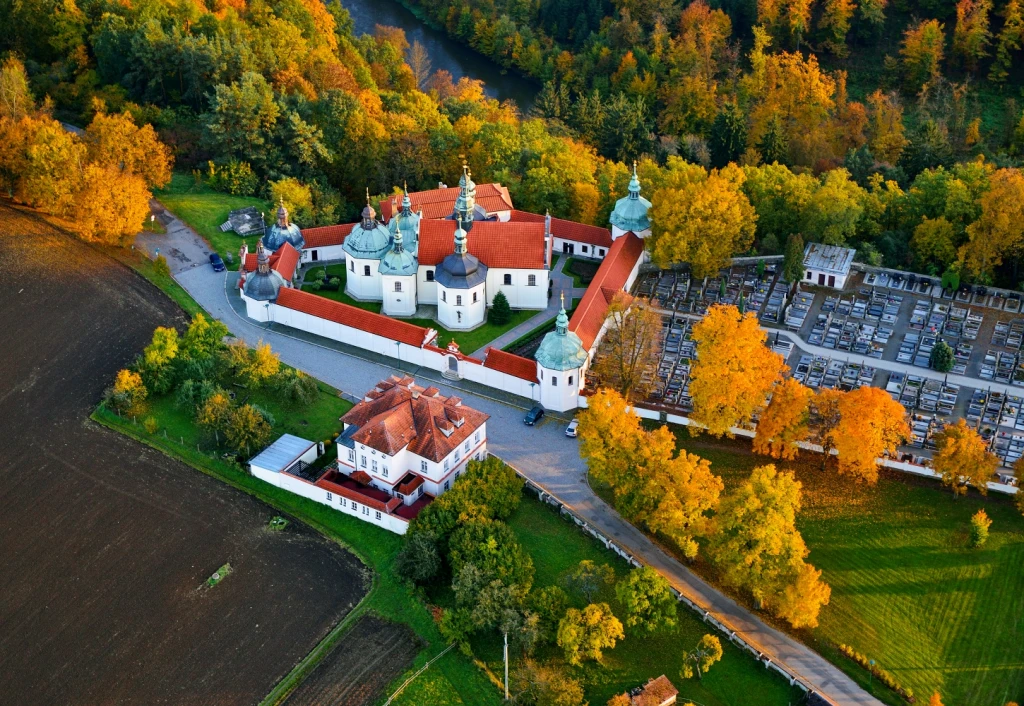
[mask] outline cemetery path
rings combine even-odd
[[[253,345],[260,340],[270,344],[284,362],[317,377],[358,399],[379,381],[399,372],[428,380],[446,395],[457,394],[465,403],[489,414],[488,451],[508,462],[538,486],[553,495],[593,527],[663,574],[682,594],[763,654],[765,659],[783,666],[836,706],[878,706],[882,703],[863,690],[847,675],[804,644],[767,624],[754,614],[691,572],[619,515],[590,488],[576,440],[564,437],[564,420],[549,413],[536,428],[523,427],[522,412],[532,404],[525,398],[500,397],[500,392],[449,382],[433,371],[409,366],[397,367],[397,361],[379,362],[369,354],[315,336],[302,335],[286,327],[271,327],[251,321],[234,309],[229,298],[236,273],[215,273],[208,267],[188,267],[174,274],[178,282],[212,315],[222,321],[234,335]],[[178,228],[176,219],[168,227],[167,244],[188,237],[202,245],[202,239],[188,228]]]

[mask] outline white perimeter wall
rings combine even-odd
[[[577,257],[597,259],[603,259],[610,247],[602,246],[596,246],[588,243],[555,237],[553,247],[553,254],[565,254],[563,251],[565,244],[571,244],[574,248],[573,257]]]

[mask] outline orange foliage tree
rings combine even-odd
[[[837,403],[839,420],[835,428],[828,432],[828,446],[838,451],[839,472],[873,484],[877,481],[878,475],[877,459],[886,453],[893,453],[899,444],[909,438],[910,432],[905,409],[883,389],[867,386],[842,394]]]
[[[955,496],[966,494],[968,484],[976,487],[983,495],[987,494],[987,484],[1000,464],[998,458],[987,450],[987,445],[980,435],[961,418],[956,423],[945,428],[936,438],[937,452],[933,458],[932,468],[941,475],[943,484],[951,488]]]
[[[753,444],[753,452],[770,456],[777,459],[792,460],[797,456],[798,451],[797,442],[803,441],[807,435],[808,406],[812,395],[811,390],[792,378],[786,378],[776,385],[770,403],[759,419]]]
[[[764,406],[767,396],[785,369],[783,358],[765,345],[766,333],[760,329],[756,315],[752,312],[742,315],[734,305],[717,305],[711,307],[704,319],[694,326],[692,338],[696,341],[697,359],[692,368],[690,388],[694,409],[692,417],[698,423],[706,427],[709,433],[716,436],[728,434],[731,427],[750,422],[753,414]]]

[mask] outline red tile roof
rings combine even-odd
[[[638,695],[632,697],[632,706],[662,706],[674,702],[679,692],[664,674],[659,677],[649,680]]]
[[[439,462],[469,438],[488,419],[489,415],[461,404],[458,398],[430,397],[421,394],[424,390],[410,381],[392,376],[389,380],[379,383],[376,389],[341,418],[345,424],[354,425],[358,429],[351,437],[355,442],[366,445],[388,455],[393,455],[407,446],[411,452],[423,458]]]
[[[305,244],[305,248],[314,248],[341,245],[357,223],[342,224],[303,229],[302,233]]]
[[[291,280],[294,275],[295,270],[300,258],[300,254],[289,242],[270,255],[269,264],[271,268],[279,273],[286,280]],[[256,253],[250,252],[246,256],[242,266],[244,272],[255,272],[258,266]]]
[[[403,504],[401,499],[390,496],[382,490],[368,486],[364,487],[335,470],[331,470],[314,484],[318,487],[330,491],[357,503],[361,503],[376,510],[390,514],[398,514],[393,512]]]
[[[569,325],[569,330],[577,334],[580,338],[586,350],[591,348],[599,333],[606,317],[606,312],[609,301],[608,295],[623,289],[629,275],[644,251],[644,241],[631,232],[614,241],[571,319]]]
[[[280,306],[338,323],[404,343],[411,346],[422,347],[425,343],[429,329],[368,311],[293,288],[282,288],[275,303]]]
[[[594,226],[552,217],[551,222],[551,233],[556,237],[577,242],[585,243],[600,247],[610,248],[613,243],[610,230],[598,226]],[[525,211],[513,210],[511,213],[510,222],[521,222],[544,223],[545,216]]]
[[[424,218],[429,219],[445,218],[453,213],[456,200],[460,190],[458,186],[411,193],[409,195],[414,213],[422,210]],[[499,184],[490,183],[476,185],[476,204],[485,209],[489,214],[501,211],[509,211],[513,208],[511,198],[507,188]],[[380,202],[381,217],[387,222],[392,214],[392,203],[390,198]]]
[[[484,363],[484,367],[496,370],[530,382],[537,382],[537,369],[535,361],[495,348],[488,348]]]
[[[489,267],[516,269],[544,269],[546,262],[543,223],[516,223],[493,221],[476,221],[468,234],[468,251]],[[423,220],[420,225],[418,259],[419,265],[439,265],[454,249],[454,234],[457,223],[447,220]]]

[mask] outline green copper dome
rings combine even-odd
[[[389,231],[394,236],[399,228],[408,237],[404,247],[413,253],[417,251],[419,226],[421,215],[412,211],[411,201],[406,187],[402,201],[401,208],[391,219],[388,224]]]
[[[354,228],[344,241],[343,248],[346,253],[353,257],[363,259],[379,259],[391,249],[391,235],[387,227],[375,220],[375,210],[367,204],[362,213],[361,223]]]
[[[287,242],[300,251],[304,245],[304,240],[300,228],[289,220],[289,214],[282,200],[278,208],[276,222],[268,229],[262,239],[264,246],[272,252],[276,252]]]
[[[648,213],[651,203],[640,195],[641,189],[634,162],[633,174],[628,187],[629,195],[618,200],[610,217],[610,221],[612,225],[623,231],[639,232],[650,228]]]
[[[382,275],[403,276],[410,276],[415,275],[417,268],[417,261],[414,255],[405,249],[401,228],[396,226],[394,240],[392,247],[382,258],[379,267],[379,271]]]
[[[568,318],[563,305],[556,320],[556,331],[547,333],[535,355],[535,357],[540,366],[548,370],[563,371],[579,369],[585,365],[588,355],[583,346],[581,339],[574,333],[568,331]]]

